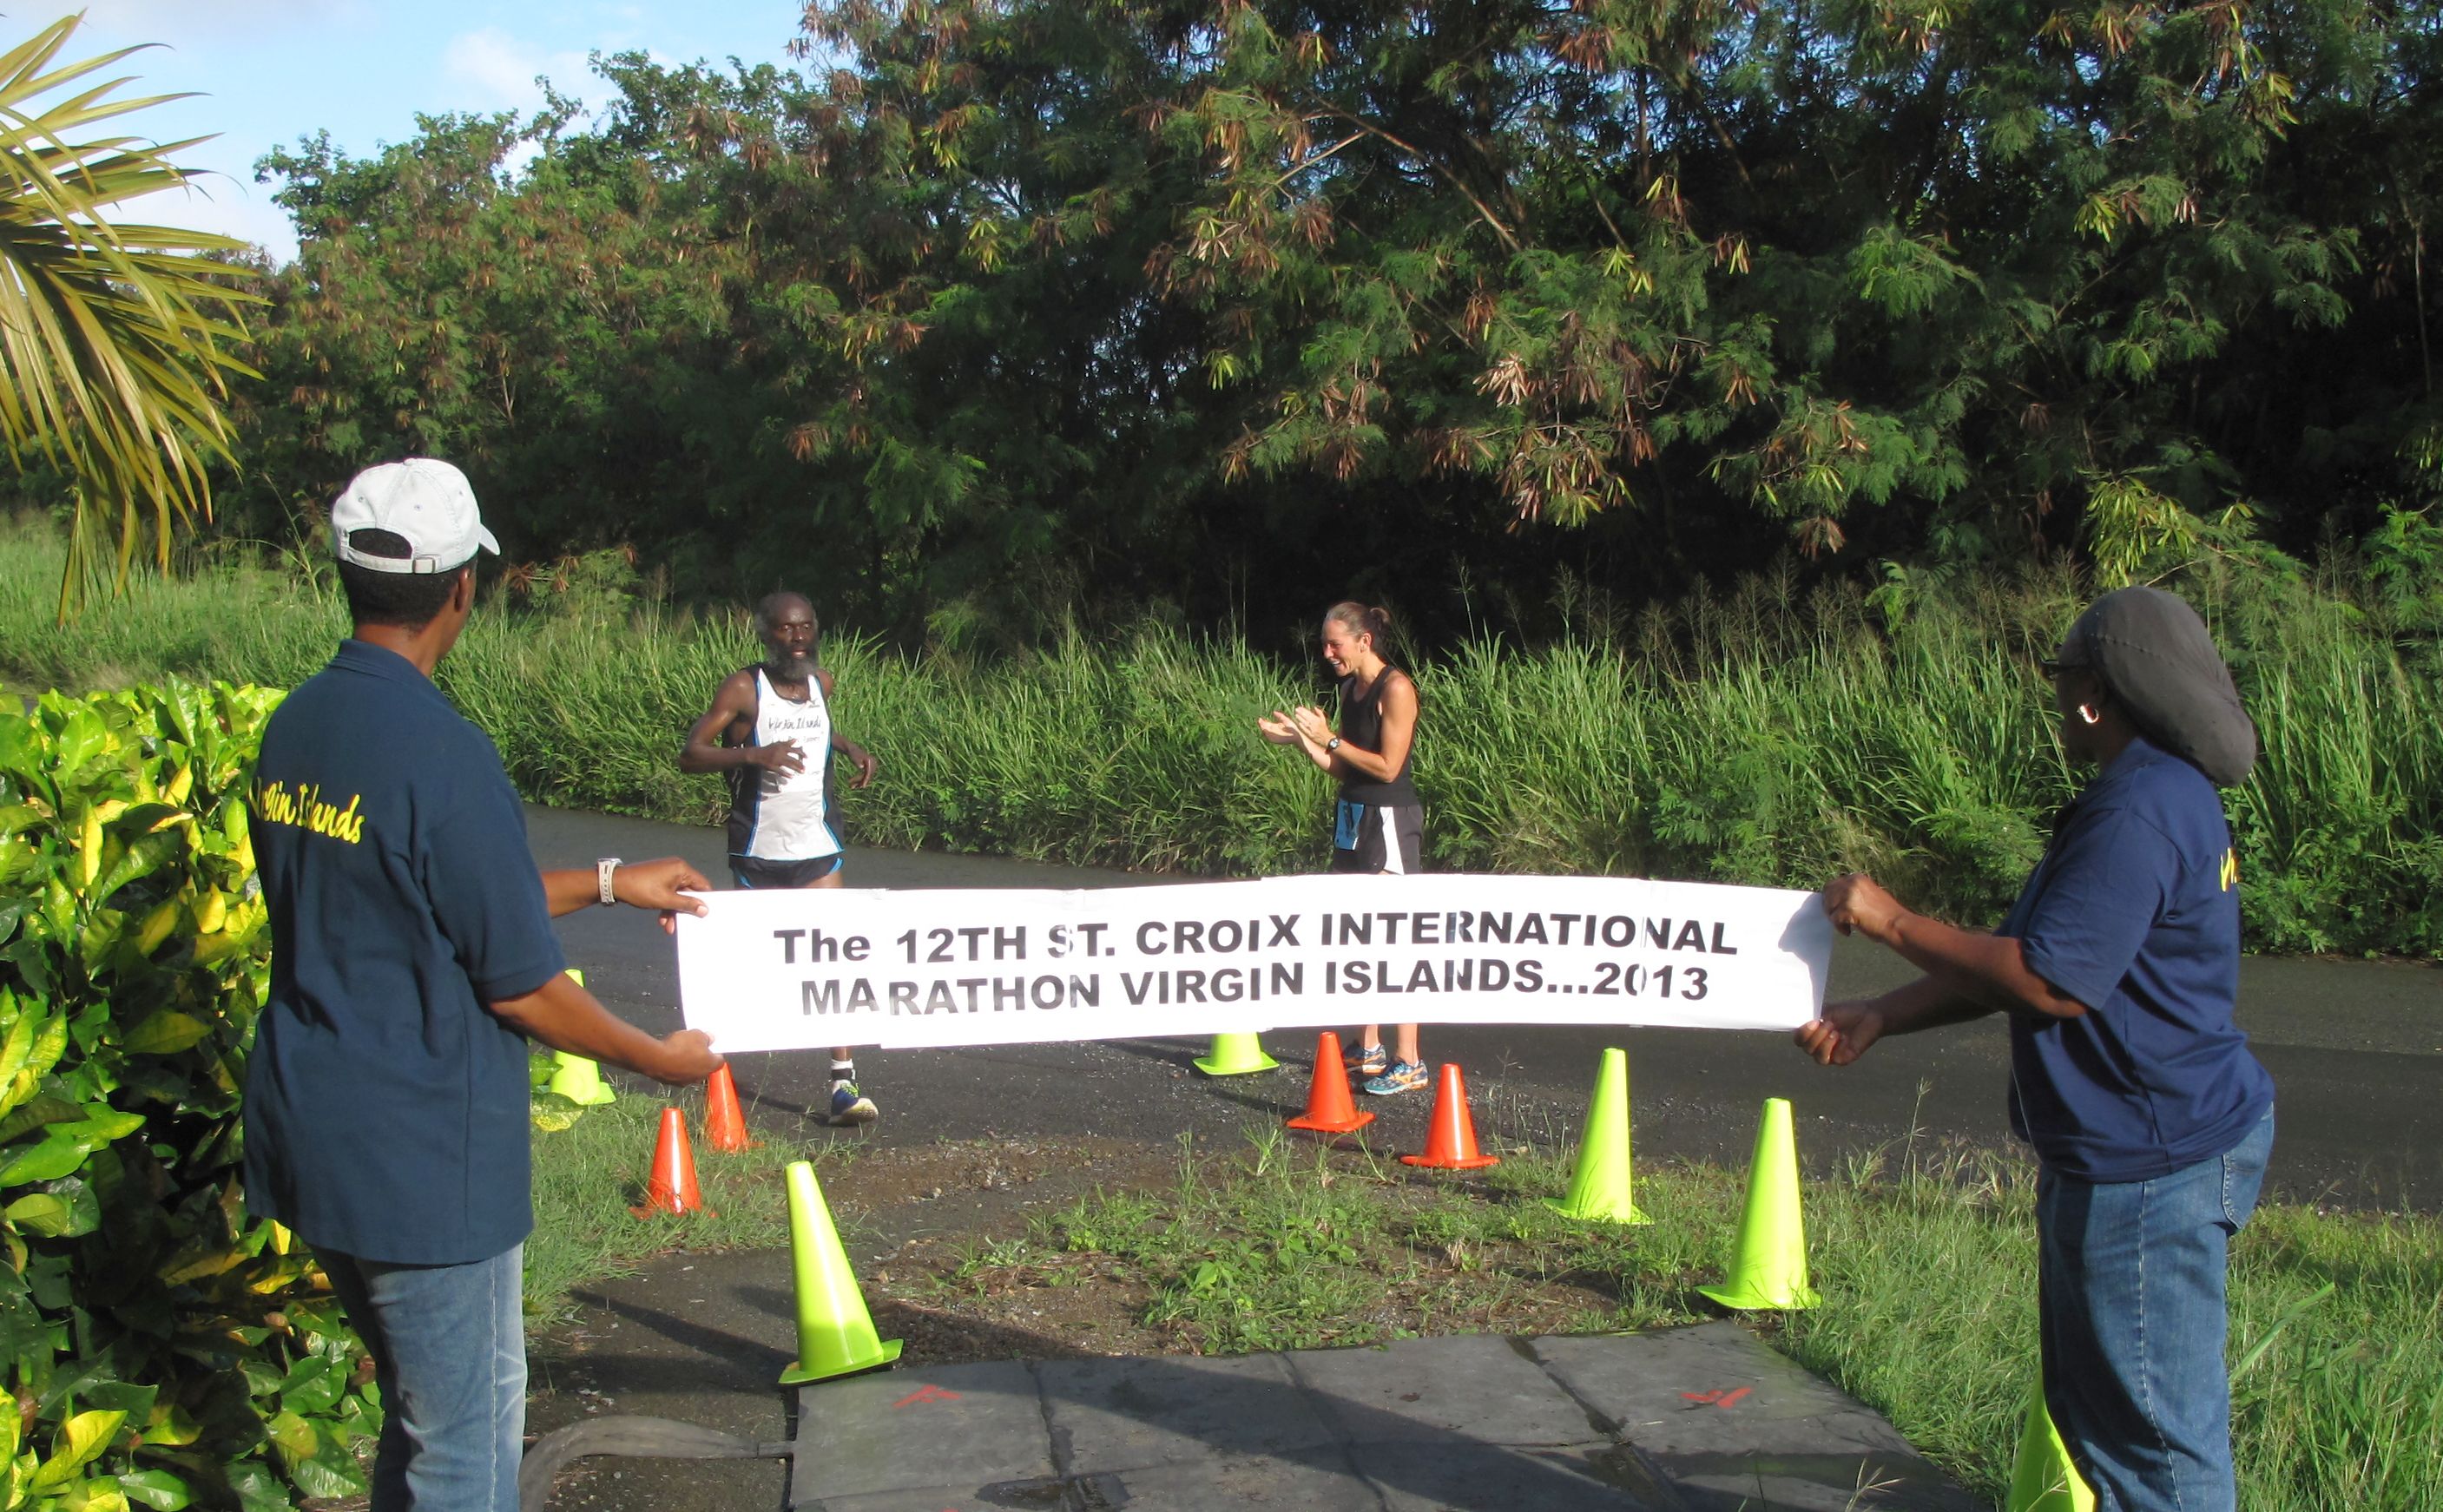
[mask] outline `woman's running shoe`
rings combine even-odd
[[[1421,1062],[1394,1062],[1381,1074],[1367,1080],[1363,1084],[1363,1091],[1374,1095],[1390,1095],[1423,1088],[1427,1083],[1426,1067]]]

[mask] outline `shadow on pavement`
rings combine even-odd
[[[790,1447],[787,1506],[819,1512],[938,1512],[938,1508],[1214,1509],[1258,1505],[1460,1512],[1728,1512],[1738,1505],[1964,1512],[1972,1503],[1876,1417],[1727,1324],[1648,1338],[1528,1340],[1479,1335],[1354,1349],[1222,1357],[1093,1356],[1038,1332],[884,1301],[873,1315],[885,1337],[909,1337],[912,1354],[959,1357],[971,1363],[900,1368],[776,1392],[784,1354],[746,1335],[597,1289],[582,1299],[641,1331],[634,1349],[587,1359],[594,1381],[616,1389],[622,1413],[659,1413],[684,1424],[730,1404],[723,1430]],[[681,1512],[772,1503],[776,1466],[765,1460],[752,1489],[701,1463],[599,1459],[560,1480],[551,1505],[615,1504]],[[783,1289],[754,1284],[729,1289],[739,1325],[765,1338],[787,1331],[792,1301]],[[1755,1412],[1733,1415],[1700,1404],[1693,1386],[1754,1383]],[[616,1418],[595,1418],[602,1445],[617,1445]],[[609,1482],[616,1499],[590,1500]]]

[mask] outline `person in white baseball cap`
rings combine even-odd
[[[416,458],[362,472],[333,505],[334,546],[353,627],[328,665],[289,694],[266,728],[248,818],[276,945],[245,1090],[245,1202],[252,1214],[283,1222],[312,1248],[373,1358],[385,1416],[374,1464],[371,1512],[515,1512],[524,1405],[521,1255],[531,1226],[528,1039],[675,1084],[701,1084],[721,1062],[701,1030],[653,1037],[611,1014],[568,974],[550,920],[596,903],[700,912],[707,880],[680,858],[539,872],[526,841],[522,808],[492,742],[456,711],[431,677],[462,631],[475,601],[475,556],[497,549],[465,477],[447,463]]]
[[[464,474],[450,463],[426,458],[412,458],[368,468],[354,479],[332,507],[332,530],[338,557],[374,572],[425,575],[450,571],[471,560],[479,551],[499,556],[499,543],[482,522],[475,495]],[[364,532],[380,532],[398,538],[356,544]]]

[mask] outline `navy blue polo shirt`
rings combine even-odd
[[[537,990],[564,967],[519,807],[495,748],[409,660],[365,642],[346,640],[327,665],[282,702],[264,736],[251,798],[251,835],[274,938],[272,979],[249,1064],[244,1108],[247,1205],[255,1214],[281,1220],[313,1245],[392,1264],[462,1264],[492,1258],[522,1241],[531,1230],[529,1099],[526,1042],[484,1005]]]
[[[2028,967],[2090,1011],[2075,1020],[2011,1014],[2011,1123],[2049,1168],[2098,1183],[2149,1179],[2228,1151],[2271,1108],[2273,1085],[2234,1022],[2240,942],[2239,878],[2228,823],[2212,782],[2197,768],[2142,740],[2135,740],[2063,811],[2051,845],[1996,933],[2021,939]]]

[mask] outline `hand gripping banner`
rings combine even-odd
[[[676,920],[684,1020],[727,1052],[869,1045],[895,1047],[1199,1035],[1353,1022],[1531,1023],[1790,1029],[1814,1016],[1823,1002],[1832,933],[1816,893],[1645,880],[1432,874],[1402,877],[1315,876],[1093,890],[748,890],[707,893],[708,917]]]

